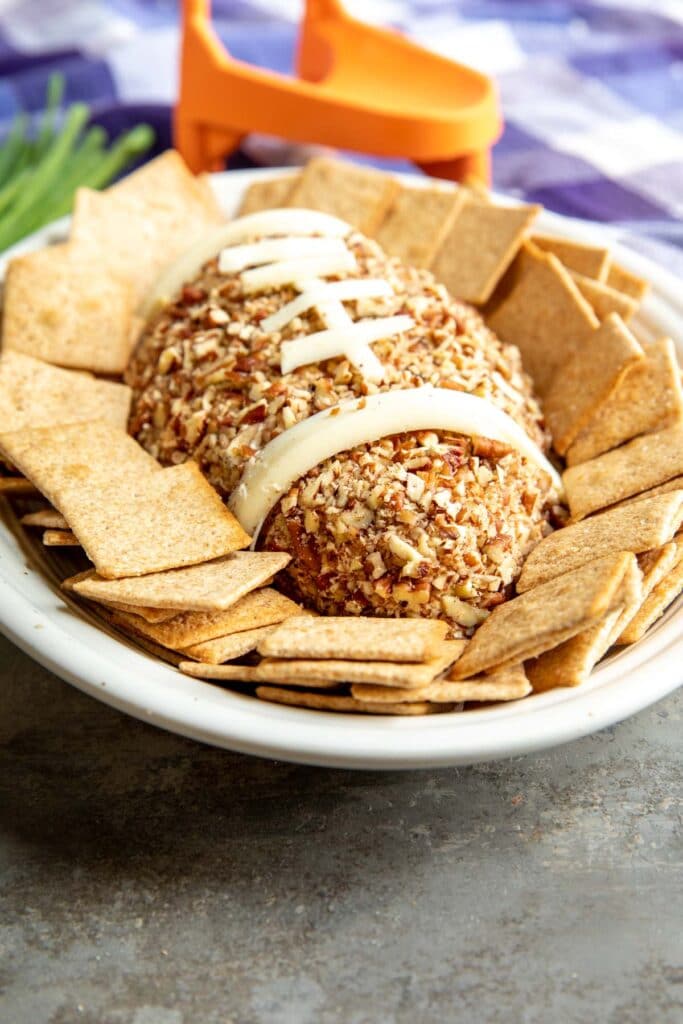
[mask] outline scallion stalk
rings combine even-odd
[[[29,144],[26,135],[26,131],[28,120],[23,112],[14,118],[4,145],[0,154],[0,186],[10,181],[17,163],[21,159],[22,155]]]
[[[139,125],[123,135],[108,148],[106,132],[98,125],[84,131],[90,114],[88,107],[81,103],[74,104],[66,110],[60,129],[55,128],[57,114],[63,99],[65,83],[62,74],[56,73],[49,78],[46,96],[46,105],[36,137],[30,138],[28,132],[28,120],[25,114],[16,115],[0,151],[0,251],[50,221],[58,218],[71,211],[76,190],[82,186],[98,189],[105,187],[132,163],[146,152],[154,142],[154,131],[147,125]]]
[[[63,75],[57,72],[52,74],[48,81],[46,96],[46,107],[42,118],[40,130],[33,147],[34,159],[39,160],[44,154],[54,137],[54,129],[57,112],[63,99],[65,84]]]
[[[5,248],[26,234],[45,200],[46,195],[54,184],[58,181],[73,150],[77,139],[89,116],[89,108],[83,104],[74,104],[68,111],[62,131],[51,144],[15,203],[10,214],[0,223],[0,250]]]

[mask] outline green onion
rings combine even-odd
[[[89,116],[89,109],[83,104],[74,104],[68,111],[62,132],[50,145],[31,178],[23,189],[11,212],[0,225],[0,249],[5,248],[18,238],[23,237],[30,228],[30,223],[35,221],[41,203],[44,204],[46,195],[58,181],[72,152],[77,139]]]
[[[6,208],[20,191],[24,184],[26,184],[32,175],[32,169],[26,166],[22,171],[14,175],[9,182],[0,189],[0,217]]]
[[[57,73],[50,77],[47,89],[45,110],[36,136],[31,140],[27,131],[28,120],[25,114],[18,114],[14,119],[4,143],[0,148],[0,251],[49,221],[59,218],[72,210],[75,192],[79,187],[104,188],[132,163],[144,154],[154,142],[154,131],[147,125],[138,125],[108,146],[106,133],[98,125],[85,130],[90,114],[89,108],[83,103],[72,104],[66,111],[61,126],[56,129],[56,118],[64,93],[64,77]]]
[[[63,216],[71,210],[76,189],[87,182],[88,178],[102,162],[105,157],[106,134],[100,126],[93,126],[86,134],[80,147],[74,152],[67,169],[59,182],[59,187],[54,189],[51,195],[46,198],[27,219],[27,233],[37,229],[41,224],[49,222]]]
[[[154,140],[154,133],[152,127],[140,123],[116,141],[94,173],[90,174],[81,184],[96,189],[103,188],[122,172],[128,165],[141,156],[150,148]]]
[[[46,96],[46,106],[39,133],[34,144],[34,159],[39,159],[43,156],[54,136],[55,119],[63,98],[65,86],[64,77],[59,73],[54,73],[49,77]]]
[[[11,180],[15,167],[28,145],[26,137],[27,118],[25,114],[18,114],[13,120],[8,136],[0,154],[0,186]]]

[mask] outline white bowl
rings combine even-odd
[[[467,712],[406,719],[334,714],[271,704],[187,677],[101,628],[96,618],[65,601],[53,579],[39,568],[39,546],[23,539],[7,518],[0,525],[0,628],[6,636],[43,665],[83,691],[135,717],[198,740],[243,752],[316,765],[387,769],[461,765],[548,748],[608,726],[649,705],[676,689],[683,680],[683,601],[675,604],[641,642],[610,657],[595,670],[589,682],[575,689],[559,689],[516,702]],[[683,313],[679,283],[660,267],[618,245],[613,246],[616,258],[625,266],[652,281],[653,289],[643,305],[635,331],[646,340],[669,333],[683,354]],[[234,212],[244,188],[256,179],[282,171],[239,171],[214,176],[215,189],[229,215]],[[537,225],[543,230],[601,244],[606,236],[602,229],[544,212]],[[65,230],[66,220],[23,241],[13,252],[35,249]]]

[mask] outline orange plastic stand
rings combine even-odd
[[[314,143],[387,157],[399,157],[415,161],[427,174],[455,180],[474,176],[489,184],[490,148],[503,129],[493,82],[486,76],[425,50],[396,33],[366,25],[345,12],[339,0],[307,0],[299,41],[296,79],[241,63],[228,54],[213,30],[210,19],[210,0],[182,0],[183,29],[180,93],[174,119],[175,145],[194,172],[221,170],[226,156],[251,132],[274,135],[291,141]]]

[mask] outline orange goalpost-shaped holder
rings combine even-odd
[[[245,135],[254,132],[386,157],[411,159],[428,174],[453,180],[476,177],[488,184],[490,175],[490,148],[503,129],[494,84],[487,76],[424,49],[394,32],[370,26],[347,14],[339,0],[307,0],[298,46],[296,79],[236,61],[224,48],[211,26],[210,0],[182,0],[183,31],[179,98],[174,115],[175,145],[194,172],[218,170]]]

